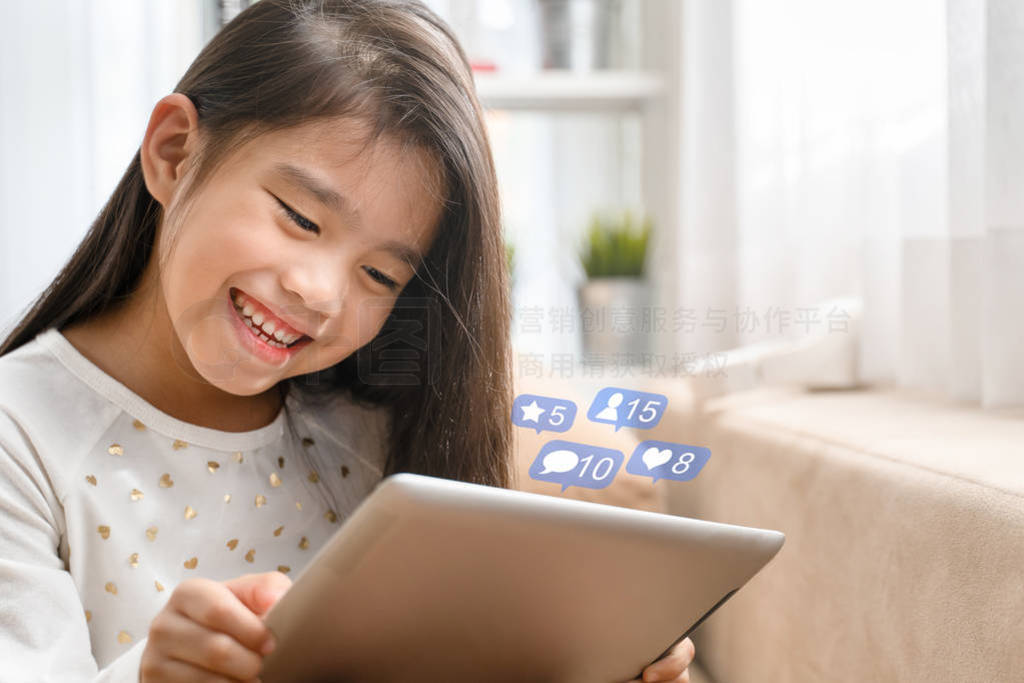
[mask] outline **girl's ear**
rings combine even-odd
[[[172,93],[159,100],[153,109],[140,150],[142,170],[147,190],[166,210],[185,173],[187,158],[196,151],[198,140],[198,113],[190,98],[182,93]]]

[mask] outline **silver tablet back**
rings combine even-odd
[[[266,683],[322,681],[356,683],[431,681],[450,683],[622,683],[636,677],[764,566],[784,544],[781,533],[403,473],[385,478],[308,565],[266,619],[279,644],[267,658],[261,679]]]

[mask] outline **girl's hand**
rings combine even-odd
[[[185,580],[177,586],[164,607],[151,622],[147,643],[142,655],[140,667],[140,683],[173,681],[204,682],[250,681],[256,679],[262,667],[262,657],[273,649],[272,636],[261,618],[291,585],[291,580],[279,571],[259,574],[249,574],[223,582],[200,578]]]
[[[695,655],[695,648],[690,638],[685,638],[674,646],[666,656],[644,669],[642,673],[642,679],[633,679],[627,683],[648,683],[652,681],[660,681],[674,683],[690,683],[688,667]]]

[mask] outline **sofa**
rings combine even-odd
[[[554,435],[516,428],[518,487],[526,490],[721,522],[783,530],[788,539],[776,558],[693,634],[698,656],[690,680],[701,683],[837,681],[1024,681],[1024,410],[988,410],[912,392],[882,387],[837,391],[811,391],[796,387],[764,387],[698,402],[686,380],[669,378],[565,379],[519,375],[516,391],[575,399],[579,411],[572,431],[557,438],[600,444],[630,453],[636,442],[648,438],[707,446],[713,455],[698,477],[689,482],[649,481],[621,471],[605,491],[568,488],[529,479],[527,471],[540,446]],[[639,433],[625,428],[613,435],[584,417],[597,388],[608,384],[659,392],[670,398],[667,411],[656,428]]]

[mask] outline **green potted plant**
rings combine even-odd
[[[617,214],[594,212],[579,251],[580,261],[587,278],[578,291],[582,323],[583,350],[588,353],[607,354],[640,354],[648,350],[648,332],[645,326],[650,299],[649,286],[646,276],[646,263],[652,226],[650,216],[639,219],[628,209]]]
[[[509,276],[510,287],[514,286],[515,278],[515,247],[514,243],[505,241],[505,251],[507,268]]]

